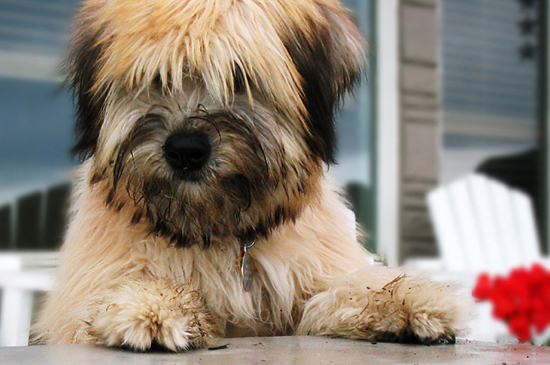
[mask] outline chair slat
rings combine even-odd
[[[47,250],[57,250],[61,245],[66,227],[67,221],[67,216],[68,204],[70,193],[70,184],[63,184],[52,187],[46,191],[46,200],[44,232],[44,238],[42,242],[42,249]]]
[[[502,232],[500,231],[495,210],[496,209],[491,200],[489,182],[487,178],[483,176],[473,174],[467,177],[468,184],[472,197],[473,204],[476,212],[477,225],[479,230],[481,248],[485,258],[486,266],[482,270],[486,271],[499,272],[507,269],[504,256],[500,244],[502,240]]]
[[[498,223],[498,228],[502,233],[501,235],[502,239],[499,244],[504,256],[506,268],[510,268],[521,264],[522,260],[522,255],[520,245],[520,237],[517,228],[517,222],[511,197],[511,190],[501,183],[493,180],[489,180],[489,189],[491,200],[494,205]]]
[[[460,249],[464,252],[464,256],[466,260],[466,265],[464,269],[467,271],[480,271],[487,267],[485,256],[481,248],[481,235],[478,226],[478,212],[475,210],[471,193],[466,178],[451,184],[448,188],[451,198],[452,208],[455,215],[455,221],[459,231],[458,233],[461,241],[461,245]]]
[[[440,252],[446,268],[451,271],[461,271],[465,270],[466,264],[466,260],[460,247],[461,243],[459,234],[455,222],[454,215],[451,208],[450,197],[446,189],[441,188],[434,190],[428,194],[427,199],[430,208],[429,210],[434,226],[439,243]]]
[[[5,250],[12,249],[12,229],[11,225],[12,217],[12,209],[10,205],[5,205],[0,208],[0,250]]]
[[[41,222],[42,210],[42,192],[38,191],[21,197],[17,200],[16,239],[15,248],[21,250],[32,250],[40,247],[42,236],[42,226]]]
[[[523,264],[528,265],[541,259],[541,253],[537,231],[532,203],[530,198],[522,192],[518,191],[512,191],[512,201],[516,215],[517,223],[517,228],[519,232],[519,239],[518,244],[521,249],[523,257]]]

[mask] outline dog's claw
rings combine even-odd
[[[401,343],[416,344],[420,344],[428,346],[431,345],[448,345],[456,343],[456,337],[454,333],[450,333],[444,334],[438,337],[428,337],[422,338],[416,335],[408,330],[403,330],[397,333],[387,332],[380,334],[377,338],[378,341],[389,342]]]
[[[426,338],[420,341],[423,345],[448,345],[455,344],[456,342],[456,337],[454,333],[446,333],[448,334],[444,334],[439,337],[435,338],[431,337]]]
[[[444,344],[456,344],[456,337],[454,333],[452,333],[447,336],[445,341]]]

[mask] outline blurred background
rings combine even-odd
[[[438,250],[425,199],[426,192],[475,170],[490,175],[524,191],[533,199],[542,249],[547,250],[547,117],[547,5],[543,0],[345,0],[369,42],[369,69],[366,81],[346,102],[339,116],[339,163],[329,169],[350,196],[358,221],[371,233],[365,244],[390,264],[398,264],[414,256],[438,256]],[[68,152],[73,142],[74,109],[71,96],[62,85],[61,63],[65,54],[72,17],[79,2],[75,0],[0,0],[0,251],[56,249],[59,245],[65,223],[64,215],[74,161]]]

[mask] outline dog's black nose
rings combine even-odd
[[[197,133],[190,133],[183,131],[179,131],[169,136],[163,146],[165,159],[174,169],[191,172],[200,170],[206,163],[211,153],[211,146],[208,138],[205,134]]]

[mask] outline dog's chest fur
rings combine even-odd
[[[185,284],[200,292],[209,308],[227,323],[227,336],[289,334],[293,333],[305,302],[315,293],[323,290],[333,275],[346,272],[350,266],[366,260],[366,252],[360,246],[355,244],[340,253],[333,248],[328,240],[332,237],[356,243],[353,227],[354,221],[346,219],[345,208],[330,182],[326,180],[322,185],[324,199],[319,205],[306,210],[295,224],[284,225],[274,231],[269,240],[260,240],[250,251],[254,269],[252,290],[248,293],[244,289],[240,272],[241,244],[234,236],[223,242],[215,242],[207,249],[197,245],[185,248],[172,247],[162,236],[144,235],[140,225],[129,225],[126,211],[115,212],[105,207],[102,199],[87,189],[77,190],[74,210],[79,212],[74,219],[89,218],[89,223],[76,222],[71,227],[87,227],[69,231],[68,235],[73,238],[64,246],[64,255],[69,258],[79,257],[83,260],[61,266],[60,278],[71,277],[72,286],[63,288],[67,295],[61,295],[65,300],[80,301],[69,304],[73,308],[85,308],[90,301],[97,300],[97,295],[134,277],[166,280],[178,285]],[[76,255],[74,251],[86,251],[88,255]],[[352,248],[357,251],[355,255],[348,254]],[[325,233],[331,231],[330,237],[323,238]],[[69,317],[73,314],[65,313],[60,315]],[[101,260],[90,260],[92,256]]]

